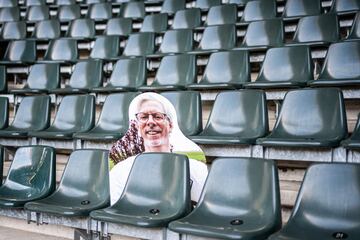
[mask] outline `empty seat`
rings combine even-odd
[[[336,147],[347,135],[347,123],[342,91],[336,88],[322,88],[320,89],[307,89],[290,91],[286,94],[274,127],[271,133],[267,137],[258,139],[256,143],[265,146],[303,147]]]
[[[112,18],[108,20],[105,31],[104,32],[105,35],[127,36],[132,33],[132,20],[128,18]]]
[[[360,2],[357,0],[349,0],[345,1],[339,0],[337,0],[332,2],[332,6],[330,10],[330,12],[333,12],[339,14],[339,15],[344,14],[349,14],[356,12],[360,10]]]
[[[28,6],[35,6],[46,5],[46,0],[25,0],[25,5]]]
[[[59,87],[60,83],[60,67],[58,63],[47,63],[45,64],[35,64],[30,68],[30,72],[28,76],[27,80],[23,88],[19,89],[14,89],[10,90],[10,93],[15,94],[37,94],[48,93],[55,89]]]
[[[19,7],[7,7],[3,8],[0,8],[0,22],[4,22],[19,21],[20,19],[20,11]]]
[[[145,16],[141,27],[140,32],[149,32],[160,33],[166,31],[168,24],[168,15],[165,13],[160,13],[158,14],[154,14]]]
[[[222,0],[196,0],[195,3],[195,7],[206,10],[214,6],[221,5]]]
[[[135,91],[138,87],[143,86],[146,82],[146,60],[142,57],[136,57],[130,58],[119,59],[116,63],[108,83],[103,87],[92,88],[91,92],[114,92],[131,91]]]
[[[34,31],[32,36],[33,38],[41,40],[46,39],[54,39],[59,38],[61,34],[60,23],[57,19],[51,19],[49,20],[43,20],[36,23]]]
[[[93,129],[88,132],[82,133],[78,133],[74,134],[74,138],[78,139],[94,141],[113,141],[119,139],[124,136],[129,127],[128,111],[131,100],[139,93],[131,92],[127,92],[125,93],[116,93],[108,95],[105,101],[97,123]]]
[[[36,59],[36,42],[33,40],[12,40],[8,45],[2,63],[23,63],[21,64],[27,63],[31,63],[35,61]]]
[[[185,235],[194,235],[219,239],[265,239],[271,234],[277,231],[281,228],[281,214],[280,193],[277,166],[273,160],[268,160],[252,158],[218,158],[213,162],[197,207],[187,216],[181,219],[174,221],[169,224],[170,229]]]
[[[87,17],[96,20],[106,20],[112,18],[112,8],[111,3],[105,2],[103,3],[96,3],[89,5],[87,15]]]
[[[83,3],[86,5],[94,4],[99,3],[103,3],[107,1],[105,0],[83,0]]]
[[[285,226],[277,233],[271,236],[268,240],[283,239],[357,239],[360,234],[360,228],[358,227],[360,223],[360,202],[356,199],[360,199],[360,184],[358,180],[360,177],[360,166],[357,164],[343,163],[323,163],[310,166],[307,170],[299,192],[289,220]]]
[[[91,218],[101,222],[108,222],[128,224],[140,227],[166,227],[169,222],[185,215],[190,212],[190,186],[189,161],[187,157],[183,155],[168,153],[143,153],[135,158],[133,165],[123,192],[119,200],[112,206],[108,208],[91,212],[90,214]]]
[[[1,39],[6,40],[18,40],[26,38],[27,33],[26,30],[26,22],[24,21],[16,21],[12,22],[7,22],[3,24],[1,31]]]
[[[57,39],[51,40],[48,48],[44,56],[44,61],[61,62],[76,62],[78,57],[77,41],[74,39],[62,38]]]
[[[3,146],[0,145],[0,177],[1,175],[0,182],[0,187],[1,187],[3,180],[3,168],[4,158],[4,154],[5,150]],[[0,99],[0,103],[1,105],[1,101]]]
[[[353,22],[352,27],[350,31],[349,35],[348,35],[346,40],[360,39],[360,12],[358,12],[355,17]]]
[[[171,0],[164,0],[162,4],[161,11],[161,13],[174,14],[178,11],[184,9],[186,4],[184,3],[187,1],[183,0],[179,0],[175,1]]]
[[[249,55],[247,51],[239,50],[234,50],[230,51],[218,52],[211,54],[207,64],[203,75],[199,83],[192,84],[188,85],[189,90],[190,89],[204,90],[209,89],[232,89],[242,87],[244,83],[249,82],[250,80],[250,70]]]
[[[0,129],[3,129],[7,127],[8,126],[9,110],[9,102],[7,97],[0,97]],[[1,174],[0,176],[2,176]]]
[[[4,208],[22,208],[26,202],[37,200],[46,197],[54,191],[56,186],[56,173],[55,169],[56,163],[56,158],[55,149],[47,146],[24,146],[26,147],[21,147],[16,151],[6,179],[4,183],[0,188],[0,206]]]
[[[357,123],[356,124],[355,129],[354,129],[352,134],[351,135],[348,139],[342,141],[341,144],[344,147],[348,149],[360,150],[360,115],[358,115]]]
[[[185,136],[198,135],[202,129],[202,117],[201,98],[200,93],[196,91],[170,91],[168,92],[163,92],[161,95],[167,98],[171,102],[175,109],[177,114],[177,120],[181,131]]]
[[[307,82],[313,79],[313,67],[310,49],[306,46],[294,46],[292,47],[272,48],[267,51],[260,71],[258,76],[254,82],[245,83],[246,88],[281,88],[302,87],[306,86]]]
[[[91,39],[95,37],[95,21],[92,19],[87,19],[76,19],[71,21],[68,29],[66,33],[66,37],[78,39]]]
[[[242,43],[240,46],[240,48],[252,50],[262,50],[266,49],[270,47],[280,47],[283,45],[284,33],[283,23],[281,19],[270,19],[268,20],[251,22],[248,26]]]
[[[144,56],[152,54],[154,52],[155,44],[155,37],[154,33],[147,32],[144,32],[140,33],[134,33],[130,35],[126,44],[125,48],[123,52],[123,56]]]
[[[72,4],[74,5],[62,5],[58,7],[57,14],[57,18],[58,18],[60,22],[65,22],[80,18],[81,15],[80,6],[76,4]]]
[[[161,54],[178,53],[183,53],[191,51],[193,48],[193,44],[194,42],[193,37],[193,33],[192,29],[179,29],[175,30],[170,30],[166,31],[163,37],[161,44],[157,53]]]
[[[360,85],[360,67],[359,69],[360,61],[360,41],[348,41],[344,42],[335,43],[331,44],[328,50],[322,70],[317,80],[311,81],[310,84],[312,86],[343,86]]]
[[[234,4],[225,4],[227,5],[214,6],[209,9],[205,23],[206,26],[214,25],[229,24],[235,24],[237,21],[237,17],[238,15],[237,10],[237,6]]]
[[[194,55],[186,54],[182,54],[180,55],[166,56],[162,58],[161,62],[156,74],[154,82],[149,86],[145,86],[138,88],[141,90],[184,90],[187,85],[195,82],[196,74],[196,58]]]
[[[241,6],[245,6],[247,3],[248,2],[252,0],[229,0],[229,3],[233,3]]]
[[[115,35],[109,36],[110,35],[106,36],[98,36],[96,39],[93,47],[90,54],[90,58],[97,59],[112,59],[118,57],[119,54],[120,42],[119,36],[113,36]]]
[[[71,75],[69,83],[63,88],[58,88],[51,91],[52,93],[59,94],[73,94],[84,93],[89,92],[92,88],[100,86],[102,81],[103,73],[102,69],[103,65],[101,60],[87,60],[85,61],[81,61],[76,63],[74,70]]]
[[[26,210],[32,212],[45,213],[71,217],[86,217],[92,210],[104,208],[108,206],[110,201],[109,194],[109,188],[108,184],[109,180],[108,173],[108,151],[102,150],[95,150],[87,149],[85,150],[77,150],[71,153],[58,187],[55,192],[46,198],[28,203],[24,206]],[[81,168],[81,174],[78,173]]]
[[[6,128],[0,131],[0,137],[17,138],[24,138],[28,137],[28,131],[40,131],[45,129],[49,127],[50,123],[50,111],[51,113],[50,97],[46,95],[39,96],[28,96],[23,98],[17,109],[13,122]]]
[[[190,8],[192,9],[181,10],[177,11],[174,17],[174,19],[171,28],[174,29],[192,29],[201,26],[201,10],[198,8]]]
[[[14,7],[18,6],[18,4],[17,0],[2,0],[0,3],[0,8],[10,7]]]
[[[336,14],[332,14],[328,13],[329,14],[325,14],[314,16],[307,16],[300,19],[291,44],[294,45],[304,44],[309,45],[320,45],[329,44],[333,42],[337,42],[339,39],[339,31],[338,20]]]
[[[36,6],[30,6],[27,8],[26,17],[25,17],[28,22],[34,22],[49,19],[50,15],[48,6],[46,5],[38,5]]]
[[[55,0],[55,5],[61,6],[62,5],[71,5],[76,4],[76,0]]]
[[[276,17],[276,4],[274,0],[268,0],[264,1],[260,0],[256,0],[254,1],[248,1],[246,5],[242,16],[241,21],[245,22],[249,22],[262,20],[271,19]]]
[[[288,0],[285,5],[282,15],[283,18],[290,19],[294,19],[305,16],[317,15],[321,14],[321,1],[319,0]]]
[[[0,65],[0,93],[6,93],[7,91],[7,75],[5,66]]]
[[[119,17],[137,19],[143,19],[145,16],[145,5],[143,1],[135,1],[131,2],[128,2],[124,3],[120,6]]]
[[[204,130],[197,136],[190,137],[194,142],[202,144],[255,144],[257,138],[262,137],[268,133],[268,126],[267,109],[265,93],[260,90],[242,90],[238,91],[220,92],[215,99],[214,105],[207,123]]]
[[[85,132],[89,130],[94,126],[95,114],[95,100],[94,96],[88,95],[68,95],[63,98],[60,104],[54,120],[50,127],[42,131],[36,132],[30,132],[29,135],[34,137],[48,139],[72,139],[74,133],[79,132]]]
[[[204,29],[200,42],[197,48],[197,50],[203,51],[216,50],[226,50],[235,47],[236,43],[236,26],[233,24],[226,24],[222,25],[214,26],[209,26]]]

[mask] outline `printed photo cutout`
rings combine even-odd
[[[135,158],[139,154],[145,152],[169,152],[180,153],[188,156],[190,164],[190,177],[192,182],[191,197],[192,201],[197,201],[199,197],[207,175],[207,167],[205,163],[205,155],[199,146],[185,136],[180,129],[178,124],[177,115],[174,107],[168,99],[156,93],[144,93],[135,97],[130,104],[129,109],[129,128],[125,135],[112,146],[109,156],[110,160],[110,182],[111,204],[114,204],[119,198],[125,186],[126,182],[128,176]]]

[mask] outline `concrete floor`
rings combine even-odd
[[[28,240],[68,240],[70,239],[64,238],[51,236],[42,234],[25,231],[20,230],[12,228],[4,227],[0,226],[0,240],[12,240],[10,239],[19,240],[23,240],[21,239]]]

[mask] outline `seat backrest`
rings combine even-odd
[[[321,14],[321,1],[319,0],[288,0],[285,5],[282,16],[285,18],[289,18],[300,17],[304,16],[317,15]]]
[[[294,35],[293,41],[299,43],[314,42],[318,41],[333,42],[337,42],[339,38],[339,29],[338,20],[336,14],[332,14],[328,13],[329,14],[325,14],[314,16],[308,16],[304,17],[299,20],[298,26]]]
[[[165,32],[162,42],[160,46],[159,51],[161,53],[182,53],[187,52],[192,50],[193,46],[193,31],[190,29],[178,29],[176,30],[169,30]]]
[[[116,93],[108,95],[104,103],[97,125],[99,128],[110,131],[112,130],[118,132],[124,133],[127,131],[129,124],[128,112],[129,106],[132,100],[138,93],[132,92],[125,92],[123,93]]]
[[[30,72],[27,79],[26,86],[27,87],[31,89],[43,89],[52,90],[58,88],[60,84],[60,67],[58,63],[48,63],[44,64],[35,64],[31,67]]]
[[[203,50],[226,49],[230,49],[236,46],[236,26],[233,24],[223,24],[225,25],[212,26],[206,27],[204,31],[198,47],[199,49]]]
[[[214,6],[221,5],[222,0],[196,0],[195,5],[195,7],[206,10],[207,9],[208,9]]]
[[[207,123],[203,132],[201,133],[207,136],[240,136],[244,138],[256,138],[264,136],[268,131],[268,118],[266,101],[266,97],[264,92],[260,90],[242,90],[238,91],[228,91],[219,93],[216,98]]]
[[[34,32],[33,33],[33,37],[37,39],[55,39],[60,37],[61,31],[60,26],[60,22],[56,19],[51,19],[49,20],[43,20],[36,23]]]
[[[346,229],[350,229],[356,226],[360,223],[360,202],[356,199],[360,199],[360,165],[348,163],[321,163],[310,166],[307,170],[296,200],[289,222],[296,221],[297,218],[307,217],[310,213],[313,218],[312,224],[318,227],[327,229],[330,237],[341,225],[341,228],[346,234]],[[349,235],[349,237],[357,237]]]
[[[15,61],[28,62],[32,62],[36,60],[36,42],[33,40],[15,40],[10,42],[6,50],[4,58],[5,61]]]
[[[10,7],[0,8],[0,22],[4,22],[19,21],[20,19],[20,11],[19,7],[15,6],[17,7]]]
[[[31,21],[32,22],[44,20],[49,19],[50,15],[49,11],[49,7],[46,5],[34,5],[36,6],[31,6],[27,7],[26,17],[25,17],[27,21]]]
[[[132,20],[128,18],[112,18],[108,20],[105,31],[104,32],[105,35],[111,35],[124,36],[128,36],[132,31]]]
[[[200,26],[201,24],[201,10],[198,8],[193,8],[189,9],[176,11],[173,22],[171,28],[174,29],[192,29]]]
[[[119,17],[137,19],[143,19],[145,15],[145,5],[143,1],[135,1],[133,2],[127,2],[122,4],[120,8],[119,15]]]
[[[275,18],[276,16],[276,4],[274,0],[268,0],[264,1],[260,0],[257,0],[253,1],[248,1],[246,5],[242,16],[241,21],[248,22],[263,20]]]
[[[184,3],[187,1],[183,0],[179,0],[175,1],[171,0],[164,0],[161,9],[161,13],[175,14],[178,11],[184,9],[186,4]]]
[[[229,3],[233,3],[238,5],[245,6],[247,3],[248,2],[252,0],[229,0]]]
[[[7,91],[7,76],[6,67],[2,65],[0,67],[0,93],[6,93]]]
[[[25,0],[26,6],[35,6],[46,5],[46,0]]]
[[[14,22],[8,22],[4,23],[2,28],[1,31],[1,38],[5,40],[17,40],[26,38],[27,33],[26,32],[26,22],[24,21],[16,21]]]
[[[46,95],[42,95],[38,96],[30,96],[24,97],[19,106],[17,110],[13,121],[10,126],[20,129],[35,131],[42,130],[46,128],[50,125],[50,114],[51,112],[50,97]]]
[[[237,50],[231,50],[233,51],[228,51],[212,53],[207,64],[205,69],[204,74],[200,82],[203,83],[242,83],[250,81],[250,68],[249,55],[247,51]]]
[[[17,0],[2,0],[0,3],[0,8],[10,7],[14,7],[19,5],[18,4]]]
[[[90,60],[83,61],[76,63],[75,68],[71,76],[69,83],[69,87],[74,88],[78,88],[89,89],[94,87],[98,87],[101,85],[102,81],[103,71],[102,70],[103,65],[101,60],[94,60],[88,59]]]
[[[72,38],[94,38],[95,36],[95,21],[92,19],[87,18],[85,19],[78,19],[72,20],[66,33],[66,36]]]
[[[237,6],[234,4],[225,4],[227,5],[214,6],[210,8],[206,18],[205,25],[209,26],[212,25],[231,24],[235,24],[237,21],[237,17],[238,15],[237,10]]]
[[[285,136],[289,137],[294,136],[302,138],[317,139],[338,139],[340,140],[347,136],[347,125],[345,109],[343,97],[341,90],[334,88],[321,88],[317,89],[306,89],[289,91],[285,96],[281,109],[272,132],[272,137]]]
[[[275,47],[283,45],[284,33],[283,23],[281,19],[267,19],[269,20],[251,22],[248,27],[243,40],[242,46],[246,47],[259,46],[271,46]]]
[[[117,61],[110,78],[109,83],[111,86],[126,87],[137,88],[144,85],[146,80],[146,62],[144,58],[140,57],[121,59]]]
[[[322,70],[318,78],[321,79],[360,79],[360,71],[359,67],[360,61],[360,41],[348,41],[344,42],[335,43],[331,44],[327,52],[327,53]]]
[[[109,183],[108,151],[95,149],[83,149],[81,150],[76,150],[72,152],[69,158],[58,187],[54,195],[58,193],[74,198],[82,197],[84,201],[89,201],[92,205],[99,201],[110,202]],[[79,169],[81,169],[81,174],[79,174]]]
[[[57,39],[51,40],[48,48],[45,54],[44,59],[47,60],[68,61],[76,61],[78,57],[77,42],[75,39],[63,38],[59,38],[61,39]]]
[[[53,123],[52,124],[53,127],[58,129],[65,130],[72,130],[77,132],[81,132],[86,131],[90,129],[94,126],[95,116],[95,100],[94,96],[90,95],[66,95],[62,100],[60,104]]]
[[[130,35],[127,42],[124,50],[123,53],[124,56],[145,56],[154,52],[155,44],[155,37],[154,33],[146,32],[142,32],[140,33],[135,33]]]
[[[56,182],[56,158],[55,149],[48,146],[25,146],[17,149],[13,159],[7,176],[4,185],[11,189],[17,189],[16,194],[18,199],[27,198],[31,198],[34,194],[38,197],[45,197],[55,190]]]
[[[71,5],[76,4],[76,0],[55,0],[55,5],[61,6],[62,5]]]
[[[265,57],[260,71],[256,81],[286,81],[303,82],[308,81],[313,79],[313,66],[311,56],[311,52],[308,46],[294,46],[290,47],[273,48],[268,50]]]
[[[0,145],[0,186],[2,185],[3,179],[3,171],[4,155],[4,151],[5,151],[3,146]]]
[[[160,94],[167,98],[171,102],[175,109],[177,114],[177,118],[179,127],[183,134],[187,136],[196,135],[202,130],[202,116],[201,97],[199,92],[195,91],[175,91],[171,92],[164,92]]]
[[[227,215],[230,221],[224,224],[231,226],[232,220],[238,220],[242,221],[246,224],[247,219],[230,219],[237,215],[242,215],[245,213],[251,213],[256,216],[261,216],[261,221],[273,223],[271,228],[275,230],[281,229],[281,213],[280,194],[278,172],[276,164],[273,160],[269,160],[252,158],[216,158],[213,163],[210,170],[197,206],[198,211],[202,209],[220,214],[226,219]]]
[[[81,14],[80,5],[76,4],[71,4],[73,5],[62,5],[58,7],[57,16],[60,22],[64,22],[69,21],[80,18]]]
[[[349,39],[360,39],[360,13],[359,11],[356,15],[356,17],[354,19],[353,24],[348,37],[346,38]]]
[[[141,27],[140,32],[151,32],[160,33],[164,31],[166,31],[168,24],[168,15],[165,13],[161,13],[157,14],[154,14],[145,16]]]
[[[159,85],[179,85],[184,87],[189,84],[195,83],[196,73],[196,59],[194,55],[184,54],[178,55],[166,56],[162,58],[160,65],[156,74],[155,79],[153,83],[154,86]]]
[[[8,126],[9,112],[9,102],[7,97],[0,97],[0,129],[3,129],[7,127]]]
[[[95,20],[99,20],[110,19],[112,16],[112,7],[111,3],[105,2],[101,3],[96,3],[89,5],[87,15],[87,17]]]
[[[158,203],[160,211],[165,210],[160,208],[165,206],[168,207],[180,207],[177,217],[181,217],[189,211],[190,203],[190,185],[189,162],[188,158],[184,155],[169,153],[144,153],[139,155],[135,159],[123,192],[119,200],[115,203],[114,208],[122,208],[127,205],[121,203],[124,201],[130,201],[126,199],[132,199],[133,203],[140,206],[153,206]]]
[[[343,14],[349,12],[349,13],[359,11],[360,9],[360,2],[357,0],[349,0],[345,1],[337,0],[332,2],[332,6],[330,10],[330,12],[338,13],[342,13]]]
[[[109,59],[118,57],[119,53],[120,43],[119,36],[111,35],[112,36],[107,35],[109,36],[98,36],[92,49],[90,54],[90,58],[101,59]]]

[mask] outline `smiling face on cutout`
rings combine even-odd
[[[173,127],[173,126],[169,118],[165,113],[165,109],[161,103],[155,100],[145,100],[140,103],[136,116],[139,130],[141,136],[144,140],[145,150],[147,152],[170,152],[170,148],[169,135]]]

